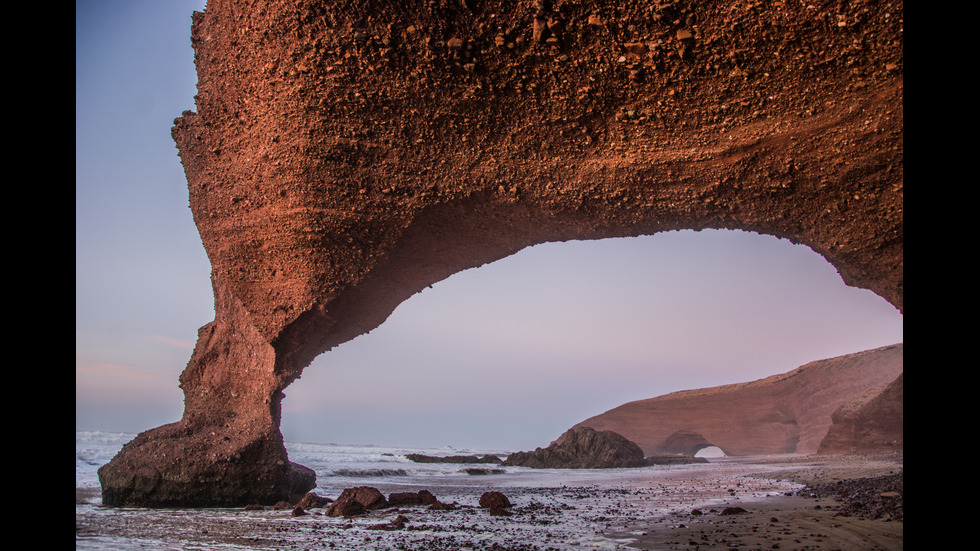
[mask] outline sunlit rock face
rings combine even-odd
[[[180,422],[145,433],[102,470],[106,504],[181,505],[180,489],[157,490],[166,480],[200,488],[185,504],[223,504],[243,501],[241,484],[267,502],[305,485],[289,465],[278,429],[281,393],[318,354],[379,326],[398,304],[432,283],[542,242],[642,235],[677,229],[731,228],[770,234],[806,244],[836,266],[846,283],[873,290],[901,310],[903,293],[903,41],[901,4],[861,1],[829,5],[696,2],[407,1],[401,2],[214,0],[194,16],[191,34],[198,74],[196,109],[176,119],[173,133],[187,177],[191,209],[212,265],[216,320],[204,328],[180,382],[186,399]],[[257,449],[264,460],[236,465]]]
[[[796,453],[808,454],[832,449],[825,441],[834,424],[834,434],[842,434],[841,443],[832,447],[840,453],[902,451],[902,409],[901,378],[903,371],[903,344],[890,346],[810,363],[786,373],[751,382],[680,392],[628,403],[575,425],[617,432],[640,446],[645,454],[664,453],[696,454],[702,448],[716,446],[729,456],[739,456]],[[862,409],[864,434],[845,430],[845,412]],[[888,395],[886,406],[873,409],[859,407],[883,393]],[[899,386],[898,394],[884,392],[897,378]]]

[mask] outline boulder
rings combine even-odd
[[[388,506],[388,502],[384,495],[378,490],[372,487],[363,486],[345,489],[337,499],[328,508],[326,512],[327,516],[352,516],[362,514],[366,511],[380,509]]]
[[[302,507],[303,509],[322,508],[328,505],[333,501],[329,498],[322,497],[309,491],[297,504],[298,507]]]
[[[481,508],[496,509],[511,507],[512,505],[506,495],[498,491],[488,491],[482,495],[479,501],[479,505]]]
[[[644,455],[640,447],[614,431],[597,431],[588,427],[577,427],[569,430],[546,448],[538,448],[532,452],[517,452],[510,455],[502,464],[506,466],[520,466],[536,468],[616,468],[645,466]]]
[[[409,519],[403,515],[399,515],[394,519],[387,523],[371,525],[366,529],[371,530],[383,530],[388,531],[404,529]]]
[[[390,494],[388,498],[388,506],[394,506],[432,505],[438,501],[434,495],[427,490],[420,490],[417,492],[399,492]]]

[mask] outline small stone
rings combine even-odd
[[[447,42],[447,46],[452,49],[458,49],[462,48],[463,44],[463,40],[457,37],[453,37]]]
[[[547,24],[546,20],[535,17],[533,21],[532,32],[532,39],[537,43],[542,43],[546,38],[547,28]]]
[[[638,42],[636,43],[628,43],[624,44],[624,47],[628,53],[635,55],[643,55],[649,52],[649,49],[647,45],[643,43]]]
[[[694,38],[693,34],[690,30],[684,29],[679,29],[676,33],[676,38],[683,41],[686,40],[690,40]]]

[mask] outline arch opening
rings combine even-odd
[[[771,236],[732,230],[684,231],[649,236],[537,245],[494,263],[452,275],[401,304],[382,326],[319,356],[286,392],[282,430],[288,441],[532,449],[549,441],[576,422],[623,403],[677,391],[744,382],[792,370],[806,362],[901,342],[901,312],[869,291],[846,286],[832,265],[808,247]],[[526,434],[515,435],[514,426],[525,428]]]
[[[716,446],[710,445],[712,446],[705,446],[698,450],[694,455],[695,457],[704,458],[721,458],[728,457],[726,453],[720,448]]]

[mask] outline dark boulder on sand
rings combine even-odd
[[[503,462],[503,466],[521,466],[535,468],[610,468],[637,467],[645,465],[644,454],[640,447],[614,431],[597,431],[588,427],[577,427],[569,430],[546,448],[538,448],[532,452],[517,452],[511,455]]]
[[[315,493],[309,492],[297,503],[297,506],[307,510],[315,508],[322,508],[328,505],[333,501],[329,498],[319,496]]]
[[[490,516],[508,516],[511,514],[505,509],[513,506],[508,498],[502,493],[498,491],[488,491],[483,494],[478,502],[481,508],[489,509]]]
[[[369,530],[383,530],[387,531],[400,530],[405,528],[406,524],[409,520],[408,518],[402,515],[398,515],[395,519],[387,523],[372,525],[366,528]]]
[[[365,513],[366,511],[380,509],[388,506],[388,502],[384,495],[377,488],[363,486],[345,489],[337,499],[327,508],[326,515],[334,517],[341,516],[353,516]]]
[[[390,494],[388,498],[388,506],[434,505],[438,500],[432,493],[427,490],[420,490],[417,492],[399,492]]]

